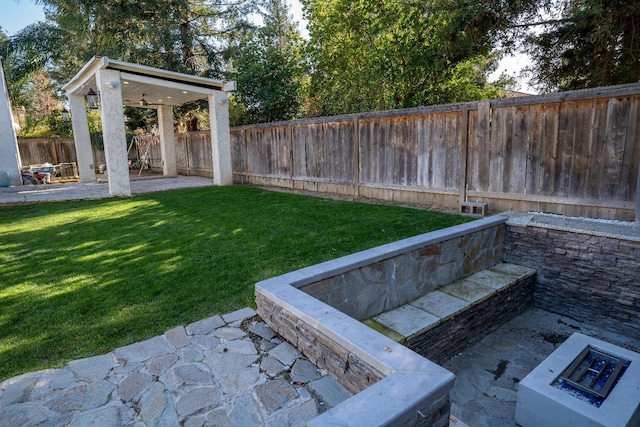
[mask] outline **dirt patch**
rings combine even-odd
[[[510,362],[511,361],[504,360],[500,360],[496,369],[494,370],[486,370],[489,372],[493,374],[494,374],[494,380],[498,380],[505,372],[507,367]]]
[[[567,339],[568,339],[568,336],[563,334],[547,333],[541,333],[542,338],[543,336],[544,341],[548,342],[554,345],[554,347],[562,343]]]

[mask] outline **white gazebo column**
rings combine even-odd
[[[163,176],[177,176],[176,153],[175,147],[174,128],[174,120],[173,107],[170,105],[161,105],[158,109],[158,124],[160,136],[161,151],[163,162]]]
[[[232,185],[232,167],[230,138],[229,119],[228,102],[227,93],[222,91],[217,91],[212,95],[208,96],[210,120],[212,150],[213,164],[213,175],[214,185]]]
[[[7,174],[9,181],[9,185],[17,186],[22,185],[20,156],[14,127],[12,113],[8,91],[1,59],[0,60],[0,172]]]
[[[69,94],[68,96],[71,113],[74,140],[76,151],[76,159],[81,182],[96,182],[96,176],[94,166],[93,152],[91,147],[89,127],[88,128],[87,114],[85,104],[85,97],[82,95],[75,95]]]
[[[99,91],[101,103],[101,115],[106,165],[108,174],[109,192],[111,196],[130,196],[131,192],[129,175],[127,151],[122,95],[120,84],[120,72],[115,70],[101,69],[96,72],[97,87]]]

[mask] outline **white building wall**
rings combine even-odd
[[[21,171],[21,164],[16,135],[15,132],[9,95],[2,62],[0,58],[0,175],[0,181],[5,180],[8,175],[9,184],[15,186],[22,184]]]

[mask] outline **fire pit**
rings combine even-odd
[[[516,422],[523,427],[536,426],[565,426],[569,425],[584,426],[640,426],[640,354],[622,348],[578,333],[574,334],[519,383],[516,413]]]

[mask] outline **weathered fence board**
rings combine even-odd
[[[603,161],[606,137],[606,132],[607,110],[608,99],[596,99],[594,107],[595,111],[593,113],[591,126],[592,147],[593,157],[589,165],[590,175],[590,181],[588,187],[588,194],[592,194],[601,198],[603,193],[602,188],[604,188],[604,173],[605,169]]]
[[[631,101],[627,131],[626,132],[627,137],[623,155],[622,169],[620,175],[620,184],[619,197],[623,200],[633,200],[636,187],[632,184],[637,183],[637,175],[640,169],[640,144],[633,144],[628,141],[640,141],[640,127],[638,123],[640,104],[640,97],[634,97]]]
[[[176,165],[178,173],[184,175],[194,175],[213,178],[212,159],[212,150],[209,132],[191,132],[189,133],[175,134],[176,152]],[[231,148],[236,150],[236,147]]]
[[[353,123],[349,121],[340,121],[331,123],[315,123],[291,126],[292,151],[293,163],[293,177],[300,179],[308,179],[329,180],[339,182],[354,182],[354,146],[352,142],[354,138]]]
[[[608,115],[607,131],[605,157],[606,170],[604,194],[617,195],[620,187],[620,174],[622,169],[624,148],[626,137],[626,132],[629,120],[630,104],[629,98],[618,99],[614,98],[609,101],[610,111]]]
[[[553,196],[556,178],[556,164],[559,163],[558,156],[558,131],[559,125],[558,120],[560,108],[560,103],[544,104],[544,116],[543,120],[544,131],[542,144],[543,144],[543,151],[544,155],[543,160],[544,164],[543,168],[544,172],[542,181],[540,183],[540,190],[537,194]]]
[[[245,157],[246,155],[246,149],[244,141],[244,131],[242,132],[235,132],[231,134],[231,146],[232,168],[233,171],[244,170],[246,169]]]
[[[53,139],[18,139],[19,152],[23,165],[51,163],[52,164],[67,163],[76,162],[76,156],[75,147],[73,139],[66,139],[57,138]]]
[[[483,190],[487,191],[489,186],[490,172],[490,158],[491,124],[491,111],[489,102],[480,102],[478,105],[478,118],[475,142],[471,156],[478,158],[478,167],[475,171],[477,178],[475,187],[472,189],[478,191]]]

